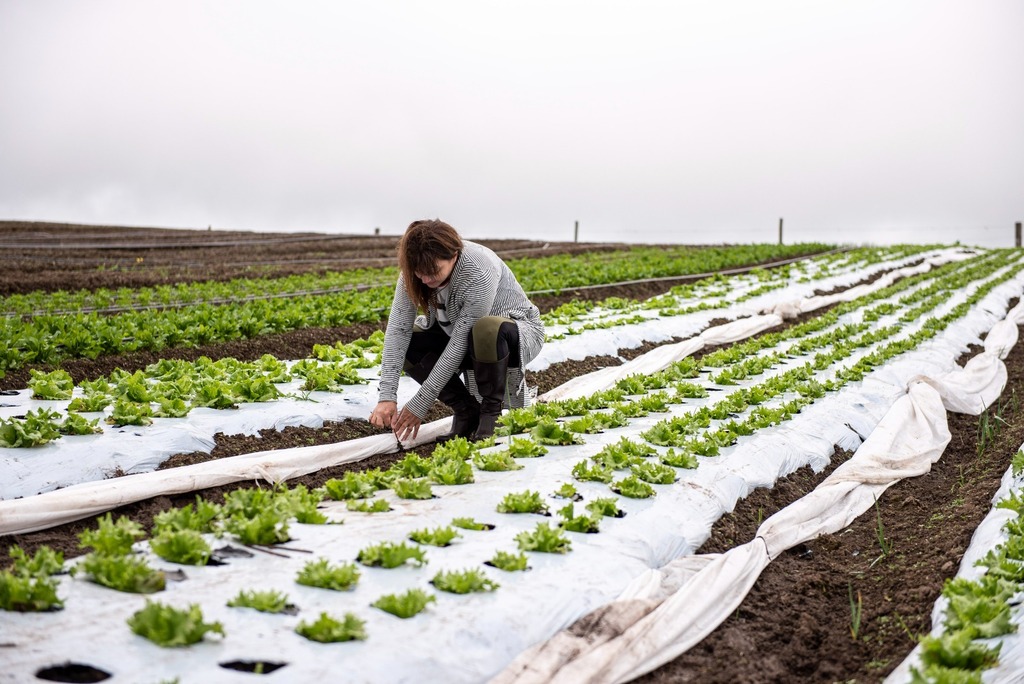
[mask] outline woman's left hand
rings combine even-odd
[[[414,415],[408,409],[404,408],[392,419],[392,428],[398,440],[402,441],[411,436],[412,440],[416,438],[420,427],[422,423],[422,419]]]

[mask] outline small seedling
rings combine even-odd
[[[418,547],[410,547],[403,542],[399,544],[388,542],[383,542],[363,549],[358,554],[357,559],[361,564],[372,567],[395,568],[409,564],[420,567],[427,562],[424,551]]]
[[[296,633],[310,640],[325,643],[332,643],[366,639],[365,622],[351,613],[346,613],[341,621],[337,620],[325,612],[321,612],[319,618],[311,623],[302,620],[295,629]]]
[[[192,604],[186,609],[182,610],[157,602],[147,601],[145,607],[132,615],[127,622],[134,633],[144,637],[162,647],[177,647],[186,646],[201,641],[207,633],[212,632],[224,636],[225,633],[221,622],[205,623],[199,604]]]
[[[528,570],[528,559],[525,553],[512,553],[499,550],[495,554],[487,563],[487,564],[507,572],[522,571]]]
[[[412,617],[424,610],[429,603],[436,602],[436,597],[427,593],[420,589],[413,588],[403,594],[391,594],[383,596],[373,603],[373,606],[404,619]]]
[[[478,569],[468,569],[461,571],[441,571],[430,581],[436,588],[442,591],[459,594],[467,594],[473,592],[488,592],[496,590],[500,585],[488,578]]]
[[[307,562],[296,578],[296,582],[303,585],[339,591],[351,590],[359,580],[361,573],[353,563],[344,563],[332,566],[327,559],[323,558],[318,560]]]

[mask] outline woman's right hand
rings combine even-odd
[[[374,426],[387,428],[391,427],[393,419],[397,412],[397,403],[392,401],[380,401],[370,414],[369,421]]]

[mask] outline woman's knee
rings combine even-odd
[[[481,318],[474,324],[470,339],[471,350],[474,358],[483,362],[495,362],[514,351],[518,352],[518,328],[513,320],[497,316],[487,316]]]

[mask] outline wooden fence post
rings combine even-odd
[[[778,228],[778,242],[781,246],[783,243],[783,218],[780,218]]]

